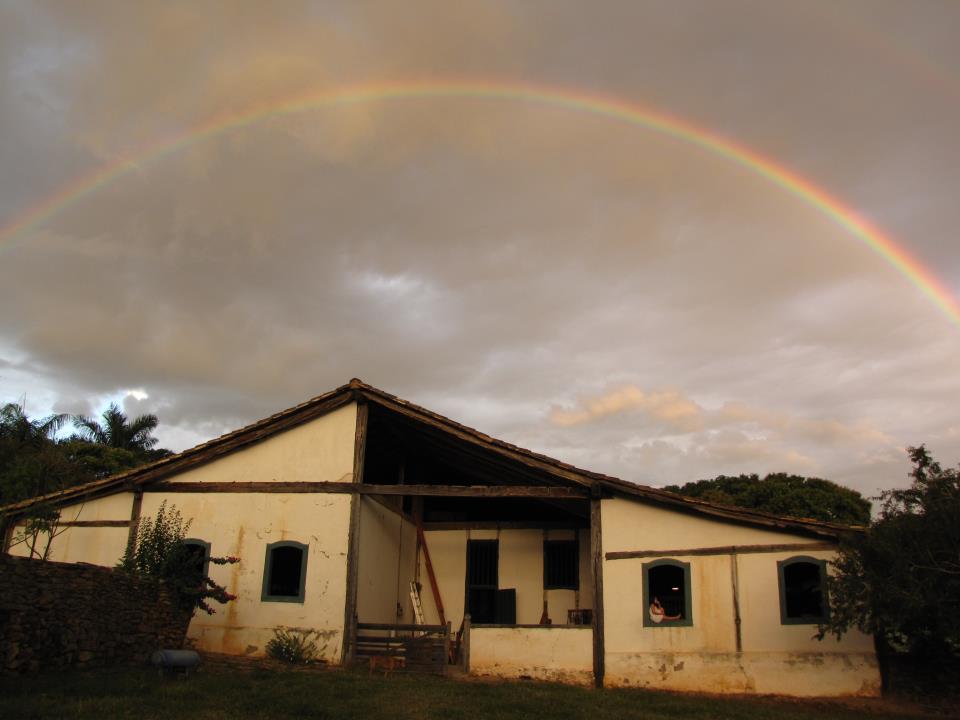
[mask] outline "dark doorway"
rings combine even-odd
[[[498,540],[470,540],[467,544],[466,612],[470,612],[472,624],[489,624],[497,622],[497,600],[499,544]]]

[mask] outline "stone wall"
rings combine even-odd
[[[182,648],[191,613],[178,610],[172,598],[165,589],[109,568],[85,564],[71,564],[0,555],[0,674],[17,674],[70,666],[86,668],[125,664],[145,664],[157,648]]]

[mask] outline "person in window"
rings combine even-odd
[[[658,598],[655,595],[649,609],[650,619],[655,623],[659,623],[663,621],[673,621],[682,619],[682,614],[672,615],[666,615],[665,611]]]

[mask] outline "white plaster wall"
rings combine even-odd
[[[682,551],[663,556],[690,563],[693,622],[692,627],[643,627],[643,564],[659,558],[604,560],[605,651],[606,683],[612,685],[636,685],[668,689],[719,692],[765,692],[795,695],[876,695],[879,691],[879,677],[870,639],[859,633],[850,633],[841,641],[811,639],[815,626],[780,625],[777,560],[800,554],[829,559],[833,553],[804,551],[739,555],[737,562],[743,653],[736,652],[731,555],[685,556]],[[810,543],[809,537],[741,526],[618,498],[602,501],[603,551],[673,550],[734,545]]]
[[[400,515],[369,497],[362,497],[359,528],[360,536],[358,568],[358,590],[357,609],[359,622],[396,623],[411,623],[415,621],[411,610],[410,583],[414,578],[416,558],[416,531],[414,526]],[[397,612],[398,603],[401,613]]]
[[[187,470],[168,479],[180,482],[352,482],[354,448],[356,428],[356,404],[352,403],[320,417],[194,469]]]
[[[341,650],[346,590],[346,565],[351,497],[345,494],[227,493],[146,493],[143,500],[142,517],[153,517],[163,501],[178,509],[185,519],[193,519],[188,535],[210,543],[212,556],[237,555],[241,562],[231,565],[210,565],[210,577],[239,597],[224,606],[213,604],[217,614],[196,613],[190,626],[189,635],[201,649],[222,653],[261,655],[276,626],[307,628],[320,631],[320,652],[327,661],[338,662]],[[291,540],[309,545],[304,603],[261,601],[267,545],[282,540]]]
[[[671,510],[663,507],[624,498],[615,498],[602,501],[603,552],[711,547],[718,546],[786,543],[790,542],[807,543],[812,541],[811,537],[773,530],[767,530],[715,520],[705,516]]]
[[[85,562],[110,567],[116,566],[125,552],[129,531],[127,527],[98,528],[82,527],[67,527],[59,530],[50,547],[49,559],[62,562]],[[122,492],[116,494],[64,507],[61,511],[61,520],[65,522],[82,521],[100,521],[105,520],[130,521],[134,493]],[[11,546],[9,551],[11,555],[30,556],[29,546],[22,543]],[[36,545],[38,552],[46,545],[47,537],[41,534]],[[15,526],[14,535],[19,534],[24,527],[22,523]]]
[[[568,682],[586,685],[592,683],[592,633],[589,627],[554,627],[539,628],[473,628],[470,635],[470,674],[515,678],[519,677]]]
[[[465,530],[449,530],[445,531],[425,531],[424,536],[431,559],[447,621],[451,622],[454,628],[459,628],[464,614],[466,541],[467,534]],[[421,595],[426,624],[438,624],[440,620],[430,583],[423,554],[421,554],[420,569]]]
[[[554,624],[566,624],[568,608],[592,608],[592,583],[589,558],[589,532],[580,532],[580,590],[543,590],[543,551],[544,531],[540,529],[485,529],[481,530],[442,530],[424,532],[438,582],[447,620],[451,621],[454,628],[458,628],[463,618],[465,594],[467,540],[499,539],[499,587],[503,589],[515,588],[517,592],[517,624],[538,624],[542,615],[544,598],[548,603],[548,613]],[[422,595],[427,623],[439,622],[424,561],[421,559]],[[574,539],[576,530],[548,530],[548,539]]]
[[[777,562],[799,555],[826,560],[831,560],[834,554],[829,551],[801,551],[794,553],[789,552],[747,555],[738,556],[738,565],[741,578],[750,578],[749,583],[741,579],[740,597],[743,647],[744,651],[763,652],[819,653],[825,652],[873,654],[873,637],[852,629],[840,642],[830,635],[822,641],[815,640],[817,625],[780,625],[779,588]]]

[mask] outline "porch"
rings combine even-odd
[[[552,680],[588,686],[593,681],[592,652],[592,628],[588,625],[489,625],[473,626],[467,614],[458,631],[453,632],[451,624],[443,625],[356,623],[351,636],[355,638],[353,662],[369,669],[371,673],[416,672],[441,675],[460,673],[495,676],[506,678]]]
[[[597,642],[599,580],[599,498],[591,498],[589,484],[517,460],[514,453],[498,453],[407,420],[402,414],[370,405],[357,451],[363,488],[355,495],[356,523],[351,522],[356,562],[356,586],[353,606],[347,598],[345,661],[386,664],[393,670],[425,668],[437,673],[456,666],[468,672],[514,677],[539,677],[585,683],[602,676],[602,649]],[[436,658],[446,658],[446,668]]]

